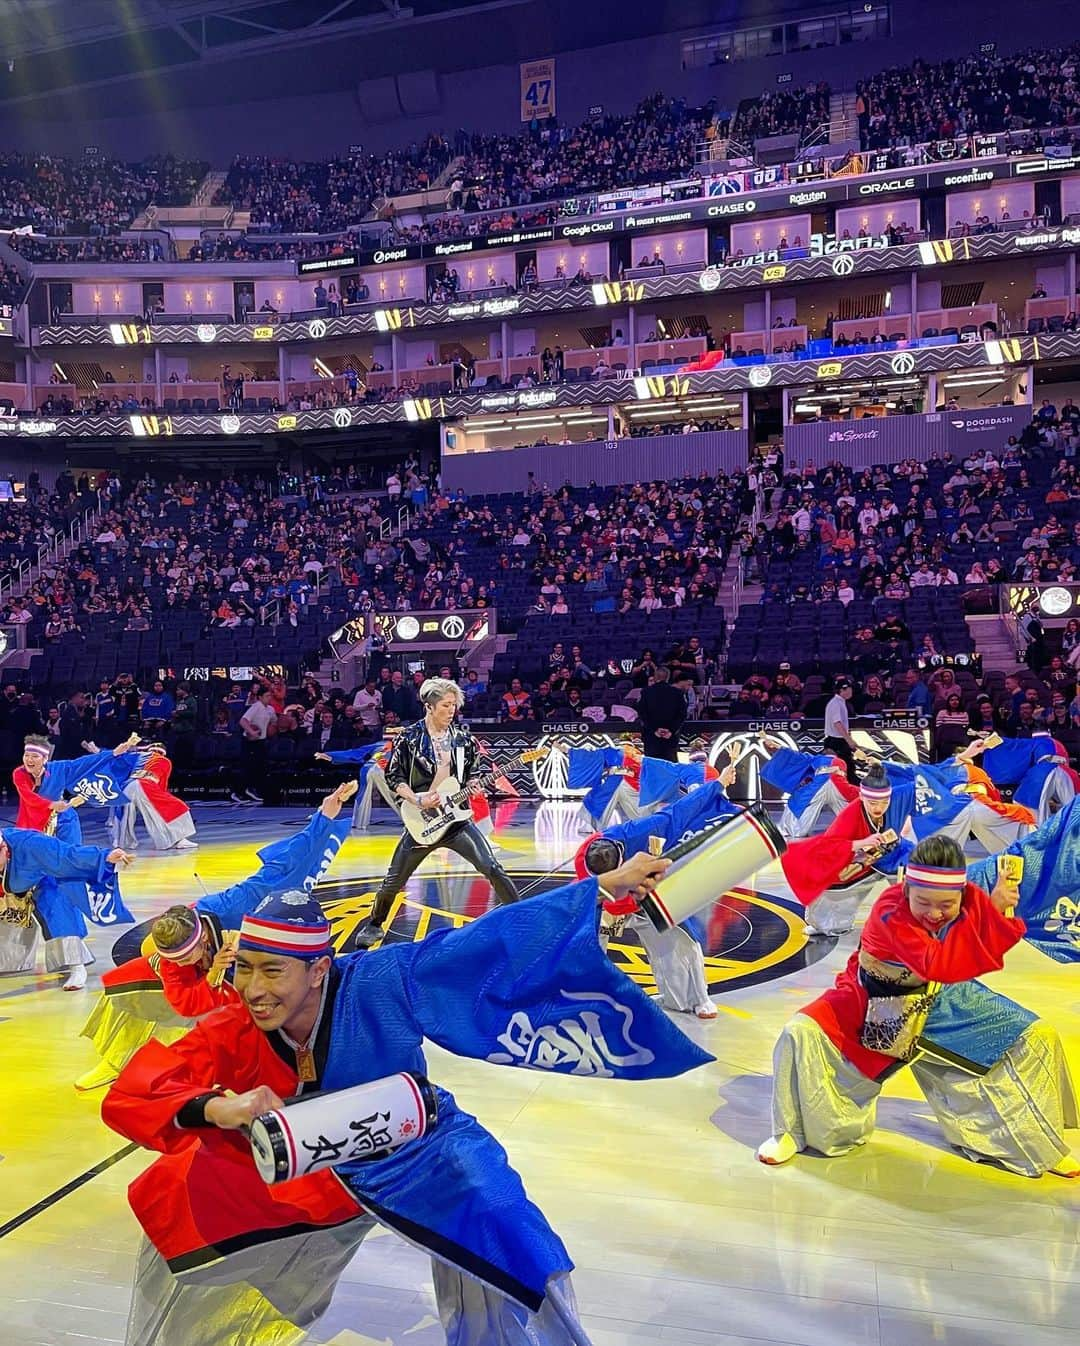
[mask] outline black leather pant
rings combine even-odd
[[[504,905],[518,901],[518,893],[510,876],[497,860],[483,835],[473,822],[456,825],[434,845],[423,846],[405,831],[393,854],[387,874],[376,894],[371,917],[372,924],[382,925],[387,918],[394,898],[426,857],[440,845],[452,850],[478,871],[491,884],[499,903]]]

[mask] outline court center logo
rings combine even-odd
[[[738,888],[720,895],[688,924],[705,951],[705,976],[710,993],[721,995],[751,985],[780,978],[810,965],[833,949],[833,939],[808,940],[804,930],[805,915],[796,902],[773,894]],[[385,945],[421,941],[440,930],[460,929],[483,915],[495,904],[490,887],[480,876],[463,869],[441,869],[434,866],[411,879],[406,890],[395,897],[386,924]],[[355,934],[371,914],[376,888],[383,878],[383,874],[319,884],[315,891],[330,921],[335,954],[351,953]],[[608,954],[613,963],[647,994],[657,995],[656,981],[645,950],[633,929],[625,929],[619,939],[609,943]],[[568,883],[567,875],[542,874],[534,870],[513,870],[512,877],[520,890],[527,890],[530,898]]]

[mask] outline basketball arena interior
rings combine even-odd
[[[0,21],[0,1285],[5,1341],[54,1346],[1067,1346],[1080,1318],[1080,404],[1080,47],[1072,4],[821,0],[591,0],[6,0]]]

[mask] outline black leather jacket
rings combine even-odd
[[[386,770],[386,782],[395,793],[399,784],[405,783],[418,795],[429,789],[437,770],[435,752],[424,720],[420,720],[402,731],[396,738]],[[455,723],[450,728],[451,773],[464,786],[475,773],[477,763],[477,750],[472,734],[466,727]]]

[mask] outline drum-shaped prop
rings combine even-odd
[[[756,871],[779,858],[786,848],[786,843],[761,804],[757,803],[740,813],[726,817],[716,825],[693,835],[663,854],[674,862],[657,884],[656,889],[639,900],[640,908],[659,932],[670,929],[694,914],[715,897],[746,880]]]
[[[406,1144],[423,1136],[437,1121],[436,1092],[424,1076],[402,1073],[355,1087],[302,1100],[284,1109],[265,1113],[251,1123],[248,1134],[258,1173],[268,1184],[284,1182],[327,1167],[380,1159]]]

